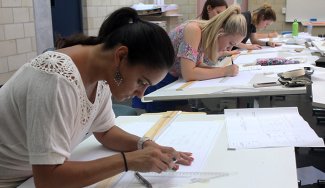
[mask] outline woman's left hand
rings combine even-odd
[[[185,152],[177,151],[173,148],[172,147],[162,146],[158,144],[153,141],[145,141],[143,145],[144,149],[146,147],[152,147],[159,148],[163,153],[167,153],[173,156],[175,163],[188,166],[191,165],[191,164],[194,159],[191,152]],[[173,169],[175,170],[179,169],[178,168],[178,165],[177,167],[175,166],[177,169]]]

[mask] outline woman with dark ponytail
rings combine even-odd
[[[208,20],[222,12],[228,8],[228,5],[226,1],[224,0],[206,0],[206,1],[202,9],[202,11],[200,15],[198,16],[203,20]]]
[[[83,187],[113,176],[124,171],[130,170],[144,172],[161,172],[170,168],[178,169],[178,164],[190,165],[193,159],[190,153],[176,151],[170,147],[161,146],[146,138],[140,138],[126,132],[114,125],[115,114],[112,110],[112,97],[119,101],[136,96],[141,97],[148,86],[153,85],[162,80],[172,65],[175,57],[173,47],[167,33],[157,25],[140,20],[135,10],[128,8],[123,8],[114,12],[105,20],[100,29],[98,36],[90,37],[80,35],[65,39],[58,39],[57,44],[58,50],[44,53],[22,66],[0,90],[0,119],[1,123],[0,142],[0,161],[0,187],[15,187],[33,175],[36,187]],[[73,149],[83,140],[92,133],[105,148],[121,152],[118,154],[92,161],[78,162],[68,160]]]

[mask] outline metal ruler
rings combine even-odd
[[[212,179],[214,179],[229,176],[236,173],[222,172],[189,172],[171,171],[166,171],[168,172],[163,172],[159,174],[157,173],[152,172],[146,173],[141,173],[142,175],[143,176],[150,179],[150,177],[170,178],[188,178],[190,183],[201,182],[206,182]]]

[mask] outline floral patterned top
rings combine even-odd
[[[169,72],[172,75],[176,77],[181,77],[181,65],[180,67],[181,58],[184,58],[190,60],[196,64],[196,66],[197,66],[202,63],[202,58],[203,56],[203,61],[206,65],[211,66],[215,64],[215,63],[210,60],[206,57],[204,55],[202,47],[200,42],[198,49],[195,49],[185,41],[184,34],[185,27],[191,22],[186,22],[178,26],[169,33],[169,36],[171,40],[175,50],[176,58],[174,62],[174,64],[171,68]]]

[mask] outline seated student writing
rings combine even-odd
[[[203,20],[208,20],[217,15],[228,8],[228,4],[227,3],[225,0],[207,0],[204,5],[202,11],[200,15],[200,18]],[[255,35],[256,39],[267,38],[273,38],[278,36],[278,33],[276,32],[271,32],[269,33],[255,33]],[[224,55],[235,55],[239,53],[241,53],[237,50],[233,50],[229,51],[226,51],[225,50]]]
[[[178,165],[174,161],[181,164],[190,165],[193,159],[189,152],[179,152],[172,148],[159,145],[152,141],[128,133],[114,125],[115,114],[112,109],[112,97],[119,101],[135,96],[142,97],[146,88],[159,82],[166,75],[174,60],[175,56],[172,44],[166,32],[160,26],[141,20],[134,9],[128,8],[122,8],[112,13],[103,23],[97,37],[78,36],[61,41],[58,51],[45,52],[21,67],[0,90],[0,187],[16,187],[29,178],[33,176],[36,187],[84,187],[128,170],[144,172],[161,172],[171,168],[177,169]],[[69,158],[74,148],[90,134],[94,134],[95,138],[105,147],[120,153],[90,161],[71,161]]]
[[[246,34],[246,21],[243,15],[241,15],[239,6],[234,5],[208,21],[202,20],[191,20],[180,25],[171,31],[169,35],[172,41],[176,55],[176,57],[173,65],[169,72],[162,82],[155,86],[149,87],[144,94],[150,93],[176,80],[180,77],[187,81],[198,80],[204,80],[222,77],[235,76],[238,74],[238,66],[233,64],[225,67],[215,67],[218,58],[220,53],[229,50],[242,41]],[[170,102],[161,102],[141,103],[140,98],[133,98],[133,107],[145,109],[149,112],[154,112],[170,110],[175,110],[176,105],[183,105],[187,103],[185,101],[180,104],[174,101]]]
[[[280,44],[274,42],[268,41],[263,41],[259,40],[256,36],[256,30],[259,29],[264,29],[275,21],[276,21],[276,16],[275,12],[270,5],[266,4],[263,5],[263,6],[255,10],[252,13],[249,11],[241,13],[245,16],[247,23],[247,33],[245,39],[239,44],[236,47],[243,49],[253,50],[260,49],[261,49],[261,46],[272,46],[270,47],[280,46]],[[251,43],[252,44],[246,44],[247,40],[250,39]]]
[[[204,5],[201,14],[198,16],[203,20],[208,20],[213,17],[217,15],[222,12],[228,8],[228,5],[226,1],[224,0],[207,0]],[[220,57],[221,56],[235,55],[241,53],[237,50],[232,50],[230,51],[225,51],[222,53],[220,53]]]

